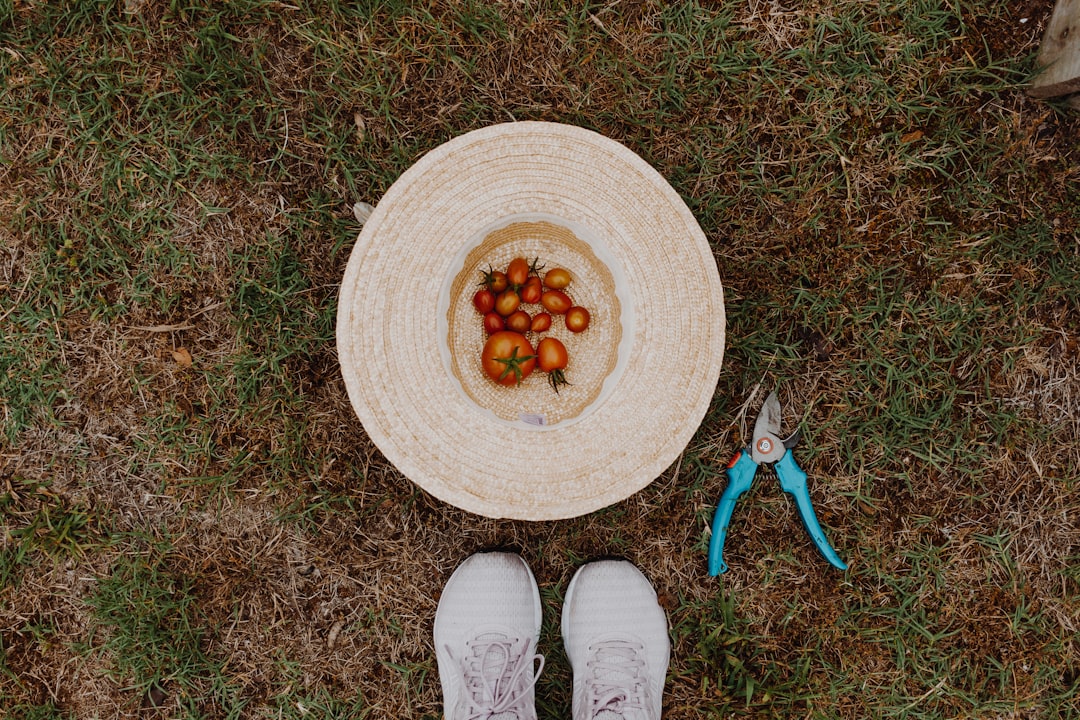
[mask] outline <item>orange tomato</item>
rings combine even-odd
[[[481,358],[482,367],[488,377],[500,385],[509,386],[518,384],[532,373],[536,364],[536,355],[529,341],[520,333],[509,331],[501,331],[493,334],[488,338],[482,351]]]
[[[501,271],[492,270],[489,265],[489,270],[483,273],[484,277],[481,285],[485,286],[494,293],[499,293],[505,290],[508,286],[506,274]]]
[[[505,317],[509,316],[517,310],[520,304],[520,296],[512,289],[507,289],[497,295],[495,299],[494,310],[499,314]]]
[[[544,332],[551,328],[552,319],[551,315],[545,312],[535,314],[532,319],[530,329],[533,332]]]
[[[570,284],[571,280],[570,274],[567,270],[560,268],[553,268],[546,273],[544,279],[544,285],[548,288],[558,290],[563,290]]]
[[[529,264],[524,258],[518,257],[510,261],[506,271],[506,277],[511,286],[515,288],[519,288],[525,284],[529,275]]]
[[[554,337],[544,337],[536,347],[537,363],[541,370],[548,373],[549,382],[554,390],[558,393],[560,386],[568,384],[563,371],[568,365],[568,354],[564,344]]]
[[[546,290],[541,297],[541,303],[545,309],[554,314],[565,314],[573,305],[572,301],[566,294],[559,290]]]
[[[524,333],[529,331],[531,327],[531,319],[528,313],[522,310],[517,310],[506,318],[506,329],[520,333]]]
[[[589,326],[590,320],[590,314],[588,310],[579,306],[575,306],[568,309],[564,317],[564,319],[567,329],[575,333],[583,332]]]

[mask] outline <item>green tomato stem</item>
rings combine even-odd
[[[506,366],[498,378],[501,382],[510,372],[514,373],[516,384],[520,384],[522,377],[522,371],[521,367],[522,363],[537,357],[536,355],[530,355],[519,358],[517,355],[519,348],[514,346],[511,357],[507,358],[493,358],[498,362],[502,363]]]

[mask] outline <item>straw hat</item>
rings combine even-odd
[[[374,443],[404,475],[441,500],[488,517],[540,520],[574,517],[610,505],[645,487],[677,459],[699,425],[711,401],[723,359],[725,320],[722,286],[708,241],[684,202],[654,169],[625,146],[586,129],[545,122],[517,122],[492,126],[457,137],[425,155],[393,184],[368,218],[353,249],[341,287],[337,326],[339,360],[351,403]],[[516,387],[500,387],[484,376],[479,358],[486,337],[471,298],[489,265],[499,270],[517,256],[568,269],[574,279],[566,292],[593,315],[588,330],[574,335],[556,318],[550,333],[563,340],[571,357],[565,374],[571,384],[554,393],[539,369]]]

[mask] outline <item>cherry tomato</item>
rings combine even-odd
[[[499,293],[507,289],[509,284],[505,272],[494,270],[489,270],[485,275],[484,284],[494,293]]]
[[[561,341],[556,338],[548,336],[542,339],[536,347],[537,363],[542,371],[546,372],[550,372],[554,370],[567,368],[568,360],[568,355],[566,347]]]
[[[587,309],[579,306],[574,306],[567,310],[564,318],[567,329],[574,333],[578,333],[586,330],[589,325],[590,319],[590,314]]]
[[[535,370],[536,355],[529,341],[519,333],[508,331],[501,331],[493,334],[487,339],[481,355],[481,363],[486,374],[494,381],[501,385],[509,386],[518,384]]]
[[[495,299],[494,293],[487,289],[481,289],[474,294],[473,299],[474,306],[479,313],[483,315],[492,311],[494,307]]]
[[[497,295],[495,299],[494,310],[499,314],[505,317],[510,315],[516,311],[520,304],[520,297],[513,289],[507,289]]]
[[[543,284],[548,288],[558,290],[563,290],[570,284],[571,280],[570,274],[567,270],[560,268],[554,268],[546,273]]]
[[[524,285],[528,278],[529,274],[529,264],[524,258],[518,257],[510,261],[506,271],[506,276],[508,281],[512,287],[518,288]]]
[[[549,382],[557,393],[561,385],[567,384],[563,370],[567,367],[568,361],[567,351],[563,343],[554,337],[544,337],[537,346],[536,351],[538,365],[542,371],[549,373]]]
[[[530,276],[519,292],[520,297],[522,302],[528,304],[534,304],[540,302],[543,290],[540,278],[535,276]]]
[[[532,317],[530,329],[533,332],[544,332],[551,328],[552,320],[551,315],[545,312],[541,312]]]
[[[505,329],[506,325],[504,318],[496,312],[489,312],[483,317],[484,330],[489,335]]]
[[[520,333],[524,333],[530,330],[531,324],[531,318],[524,310],[517,310],[506,318],[506,329]]]
[[[554,314],[564,314],[574,305],[566,294],[559,290],[547,290],[542,294],[541,303],[545,309]]]

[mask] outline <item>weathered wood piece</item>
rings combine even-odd
[[[1040,71],[1033,79],[1027,93],[1036,98],[1050,98],[1080,92],[1080,0],[1058,0],[1043,38],[1037,60]]]

